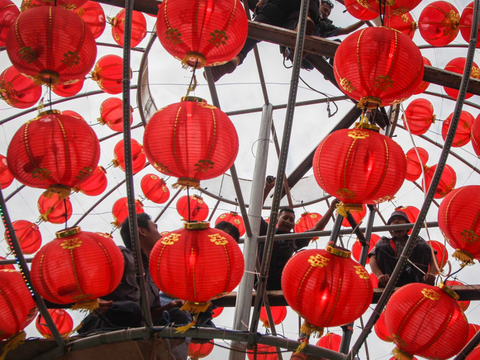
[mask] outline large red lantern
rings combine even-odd
[[[282,288],[286,301],[292,309],[305,319],[306,323],[302,327],[302,333],[309,334],[316,332],[323,333],[323,328],[348,324],[360,317],[366,310],[371,302],[373,294],[372,282],[368,273],[362,266],[350,258],[350,252],[327,246],[327,250],[305,250],[296,254],[287,262],[282,275]],[[351,302],[351,296],[354,292],[355,302]]]
[[[210,341],[202,344],[200,343],[195,343],[191,342],[188,346],[188,356],[189,356],[191,360],[198,360],[198,359],[207,357],[212,352],[214,347],[214,343],[212,339],[210,343]]]
[[[120,99],[111,97],[103,101],[100,107],[100,118],[97,119],[102,125],[105,124],[112,130],[118,132],[123,132],[123,101]],[[133,108],[134,107],[130,106],[130,125],[133,121]]]
[[[472,128],[471,136],[473,149],[474,149],[475,153],[480,157],[480,114],[474,121]]]
[[[274,325],[278,325],[284,321],[286,317],[287,313],[287,310],[286,306],[271,306],[270,309]],[[271,328],[270,323],[269,325],[268,315],[265,307],[263,306],[261,310],[259,318],[260,320],[266,328]]]
[[[422,80],[424,72],[423,60],[419,49],[407,36],[395,30],[388,28],[371,27],[356,32],[350,35],[341,43],[336,52],[334,60],[334,71],[336,80],[342,90],[346,95],[359,102],[359,106],[373,108],[395,104],[405,101],[416,91]]]
[[[123,255],[112,239],[95,233],[81,231],[80,227],[76,227],[56,232],[56,238],[42,247],[33,258],[31,273],[32,283],[36,291],[48,301],[59,304],[66,304],[91,300],[99,305],[95,299],[110,294],[119,284],[123,274],[124,264]]]
[[[38,84],[54,85],[85,77],[94,65],[97,51],[95,40],[90,30],[80,18],[73,12],[55,6],[42,6],[29,9],[21,13],[11,28],[7,37],[6,49],[13,66],[22,73],[33,77]]]
[[[448,243],[456,250],[453,256],[465,263],[473,263],[473,259],[480,260],[480,247],[479,243],[480,229],[480,223],[478,220],[480,212],[480,186],[474,185],[470,185],[454,190],[449,194],[445,198],[440,205],[438,212],[438,218],[439,226]]]
[[[302,233],[311,229],[322,217],[322,215],[318,213],[313,212],[313,213],[306,211],[308,212],[302,213],[300,218],[296,221],[294,228],[294,232],[297,233]]]
[[[411,39],[413,39],[417,25],[410,13],[406,13],[401,15],[391,15],[386,18],[385,26],[392,28],[401,32],[408,36]]]
[[[425,81],[422,81],[417,89],[414,93],[416,95],[423,93],[429,87],[430,83]],[[422,57],[424,66],[430,66],[432,65],[430,61],[430,60],[423,56]]]
[[[118,94],[122,92],[123,88],[122,80],[123,76],[123,60],[120,56],[114,55],[105,55],[96,62],[94,69],[91,73],[92,79],[97,82],[98,86],[106,93],[111,94]],[[132,73],[130,68],[130,78]]]
[[[405,179],[409,181],[416,181],[422,174],[422,170],[425,166],[428,161],[429,157],[428,153],[424,148],[416,147],[418,148],[413,148],[406,152],[407,169]]]
[[[31,78],[27,77],[22,74],[12,66],[2,72],[0,76],[0,95],[5,102],[9,105],[16,108],[29,108],[39,101],[42,93],[41,87],[34,82]]]
[[[22,3],[22,11],[25,11],[27,9],[40,6],[44,7],[45,6],[52,6],[59,7],[66,10],[73,11],[78,8],[85,4],[87,0],[57,0],[53,2],[49,0],[24,0]]]
[[[157,35],[162,45],[168,53],[181,60],[184,65],[200,68],[206,66],[219,65],[232,59],[241,51],[247,37],[248,23],[244,8],[239,0],[210,1],[200,0],[166,0],[160,5],[157,17]]]
[[[37,311],[35,303],[32,295],[28,289],[21,274],[15,270],[3,269],[0,272],[0,340],[7,339],[13,335],[21,331],[35,318]]]
[[[341,342],[341,336],[333,333],[327,333],[327,334],[323,336],[317,341],[316,346],[322,347],[331,350],[335,351],[339,351]]]
[[[51,110],[42,113],[34,119],[27,122],[16,132],[11,141],[8,148],[9,169],[18,181],[27,186],[61,192],[63,196],[68,196],[71,188],[77,186],[88,178],[93,172],[97,166],[100,154],[100,147],[98,139],[95,133],[85,121],[71,116],[61,114],[56,110]]]
[[[37,225],[28,221],[24,220],[17,220],[12,222],[12,226],[23,253],[28,255],[36,252],[40,247],[42,243],[42,238],[41,234]]]
[[[85,4],[75,10],[75,12],[85,23],[90,29],[95,39],[101,36],[106,26],[106,20],[104,11],[100,4],[95,1],[87,1]]]
[[[465,145],[470,142],[471,136],[471,132],[474,120],[473,115],[466,111],[461,111],[461,112],[457,128],[455,132],[454,138],[451,147],[461,147]],[[445,141],[454,113],[451,113],[448,117],[443,123],[442,128],[442,137],[444,141]]]
[[[436,252],[435,257],[436,255],[436,261],[440,271],[442,271],[448,260],[448,252],[445,247],[442,243],[434,240],[433,240],[428,241],[428,242],[432,249]]]
[[[409,104],[405,110],[403,118],[405,128],[413,134],[417,135],[421,135],[427,132],[431,125],[435,122],[436,116],[434,115],[434,111],[433,106],[429,100],[423,99],[415,99]]]
[[[461,15],[460,20],[460,31],[462,36],[464,40],[468,43],[470,42],[471,30],[471,29],[473,22],[473,10],[474,4],[472,1],[470,4],[465,7]],[[480,46],[480,41],[479,43],[477,39],[476,47],[479,48]],[[479,24],[479,28],[480,30],[480,26]]]
[[[197,312],[205,311],[209,306],[208,300],[222,297],[232,291],[239,283],[243,275],[244,267],[244,259],[239,247],[234,239],[226,233],[217,229],[210,229],[208,222],[202,223],[185,223],[183,229],[173,231],[159,240],[154,247],[150,255],[149,266],[153,281],[161,291],[173,297],[188,301],[182,309]]]
[[[352,254],[353,258],[357,261],[360,261],[360,257],[362,249],[362,245],[359,239],[357,238],[352,247]],[[375,234],[371,234],[369,247],[368,252],[369,254],[374,247],[377,242],[380,238],[381,237]],[[369,257],[367,256],[366,264],[369,264]]]
[[[131,139],[131,146],[132,166],[132,170],[134,174],[139,172],[145,167],[146,163],[146,159],[144,151],[143,146],[134,139]],[[111,161],[115,167],[119,167],[121,170],[125,171],[125,156],[124,141],[122,138],[116,145],[114,149],[114,153],[115,159]]]
[[[124,197],[117,200],[114,204],[112,208],[112,213],[114,220],[114,224],[117,228],[121,227],[123,222],[127,219],[129,215],[128,210],[128,197]],[[144,213],[143,204],[139,200],[135,200],[135,210],[137,214]]]
[[[47,309],[53,321],[61,336],[68,336],[72,332],[73,328],[73,320],[71,316],[65,310],[61,309]],[[51,331],[45,321],[43,317],[39,315],[35,323],[37,331],[46,338],[53,338]]]
[[[322,141],[316,150],[313,161],[313,168],[316,181],[323,190],[347,204],[374,204],[384,202],[392,199],[403,183],[406,171],[406,163],[405,156],[400,146],[387,136],[382,135],[375,131],[359,127],[354,129],[344,129],[333,132]]]
[[[249,360],[276,360],[278,359],[276,347],[267,345],[266,344],[262,344],[258,343],[256,349],[252,350],[247,350],[247,356]],[[293,360],[293,354],[292,356],[291,360],[292,358]]]
[[[452,167],[446,164],[442,173],[439,184],[435,193],[434,198],[439,199],[443,198],[454,189],[457,180],[456,173]],[[423,187],[423,181],[422,186],[425,192],[429,189],[433,176],[438,165],[435,165],[431,167],[425,167],[425,187]]]
[[[362,221],[366,214],[366,207],[363,203],[362,205],[362,210],[360,211],[352,211],[351,214],[353,217],[356,223],[358,224]],[[350,227],[351,226],[347,218],[344,218],[342,221],[342,226],[346,227]]]
[[[437,47],[444,46],[452,42],[456,37],[459,31],[460,16],[457,9],[451,3],[444,1],[436,1],[426,6],[420,15],[418,23],[420,34],[425,41],[431,45]]]
[[[52,87],[52,91],[57,95],[63,97],[71,97],[77,94],[82,90],[84,83],[85,79],[81,78],[73,81],[61,84],[58,84]]]
[[[81,192],[86,195],[91,196],[97,196],[103,193],[108,185],[108,181],[106,175],[106,170],[102,166],[98,166],[92,175],[85,181],[78,186],[74,188],[74,191]]]
[[[402,359],[412,359],[413,355],[429,358],[446,359],[456,355],[465,345],[468,333],[468,322],[457,303],[458,295],[442,284],[438,287],[420,283],[413,283],[404,286],[397,290],[390,299],[385,312],[385,321],[388,332],[397,346],[392,353]]]
[[[164,180],[156,175],[152,174],[146,174],[141,181],[141,188],[146,198],[158,204],[162,204],[166,202],[170,196],[170,192]]]
[[[9,264],[5,265],[0,265],[0,270],[6,269],[9,270],[15,270],[15,267],[13,265]],[[5,258],[0,256],[0,261],[2,260],[6,260]]]
[[[57,193],[53,193],[49,194],[43,193],[39,198],[37,203],[39,212],[42,220],[55,224],[62,224],[67,222],[70,218],[72,214],[72,205],[70,200],[68,196],[64,197]]]
[[[379,339],[386,342],[393,342],[393,340],[388,331],[386,327],[385,320],[385,311],[383,311],[380,315],[375,324],[374,327],[375,332]]]
[[[225,213],[220,215],[216,220],[215,225],[218,225],[219,222],[225,221],[230,223],[236,227],[239,231],[239,235],[240,237],[244,235],[245,231],[245,227],[243,219],[237,212],[228,212],[230,213]]]
[[[6,188],[13,182],[14,178],[10,171],[8,167],[7,158],[4,156],[0,154],[0,185],[1,189],[5,189]]]
[[[380,3],[381,7],[383,13],[387,14],[400,15],[407,13],[412,10],[420,4],[422,0],[367,0],[368,4],[378,13],[380,9]]]
[[[464,312],[467,310],[470,304],[470,301],[465,300],[461,301],[462,300],[458,300],[457,302],[461,310]],[[445,285],[450,286],[458,285],[461,286],[465,284],[461,282],[453,280],[447,280],[446,282],[445,280]]]
[[[20,13],[18,8],[12,1],[8,0],[0,0],[0,47],[4,47],[6,44],[6,39],[10,28]]]
[[[466,60],[467,59],[463,57],[459,57],[451,60],[445,67],[445,70],[459,74],[463,76]],[[470,76],[475,79],[480,79],[480,71],[478,66],[474,61],[472,64],[472,68]],[[454,99],[457,99],[459,91],[458,89],[455,89],[444,86],[444,89],[448,96]],[[465,98],[466,99],[470,98],[474,95],[471,93],[466,93]]]
[[[137,11],[133,11],[131,15],[131,47],[136,47],[145,37],[147,33],[146,28],[147,26],[144,14]],[[123,47],[124,43],[125,12],[125,9],[121,9],[117,15],[113,18],[112,18],[110,23],[112,26],[112,35],[115,42],[119,45]]]
[[[204,202],[202,197],[195,195],[191,196],[184,196],[180,198],[177,202],[176,207],[177,211],[182,218],[186,221],[202,221],[207,219],[209,211],[207,204]]]
[[[353,0],[345,0],[345,6],[348,12],[354,17],[361,20],[366,21],[375,19],[379,16],[378,11],[373,11],[369,3],[365,1]]]
[[[198,187],[200,181],[217,177],[226,172],[233,164],[238,152],[238,136],[234,126],[226,114],[214,106],[208,105],[205,100],[193,97],[186,97],[179,103],[170,105],[156,112],[145,127],[144,140],[145,152],[150,163],[163,174],[179,178],[177,183],[181,185]]]

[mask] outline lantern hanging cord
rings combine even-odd
[[[195,74],[197,68],[198,62],[198,58],[195,63],[195,65],[192,72],[192,77],[189,85],[187,91],[186,97],[188,97],[191,91],[195,91],[195,90],[197,86],[197,80]]]
[[[187,200],[188,216],[188,222],[191,222],[191,213],[190,202],[191,198],[190,200],[189,190],[189,186],[187,186],[187,198],[188,202]]]
[[[332,102],[336,109],[334,113],[332,115],[330,108],[330,98],[327,94],[320,91],[310,86],[300,75],[299,78],[309,89],[322,95],[325,96],[325,97],[327,101],[327,107],[328,117],[331,117],[335,115],[338,111],[339,110],[337,105],[334,100]]]
[[[64,206],[64,210],[65,224],[65,229],[69,228],[68,227],[67,223],[68,219],[67,210],[67,205],[66,198],[63,199]]]
[[[446,277],[444,282],[445,284],[447,280],[448,281],[449,278],[457,274],[464,269],[465,266],[460,266],[462,267],[458,270],[452,273],[447,277]]]

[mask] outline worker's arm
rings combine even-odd
[[[355,31],[364,25],[364,21],[360,21],[353,24],[343,28],[339,28],[339,30],[334,34],[337,35],[346,35],[351,33]]]
[[[372,271],[378,279],[379,283],[385,286],[388,282],[389,278],[389,274],[383,274],[383,273],[379,267],[379,266],[376,259],[376,255],[371,255],[369,259],[370,259],[370,266]]]

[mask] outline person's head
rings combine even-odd
[[[392,225],[405,224],[410,223],[410,222],[407,215],[402,211],[394,211],[391,215],[387,222],[388,225]],[[408,231],[409,230],[394,230],[396,231],[391,231],[391,232],[395,237],[400,239],[405,237],[407,235]]]
[[[330,0],[322,0],[321,3],[321,5],[319,9],[320,15],[322,18],[327,19],[331,13],[331,12],[334,7],[334,5],[332,1]]]
[[[294,228],[295,222],[295,214],[293,210],[289,208],[281,208],[279,211],[278,215],[277,224],[277,228],[280,232],[285,233],[289,232]]]
[[[137,221],[139,237],[140,245],[142,249],[147,250],[152,248],[161,236],[157,229],[157,225],[151,221],[151,217],[147,213],[137,214]],[[123,222],[120,232],[122,239],[124,243],[126,248],[131,249],[130,228],[128,218]]]
[[[215,228],[223,231],[232,236],[234,240],[238,243],[240,237],[240,233],[237,227],[229,222],[225,221],[220,221],[215,227]]]

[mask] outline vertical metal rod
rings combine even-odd
[[[161,217],[164,213],[170,206],[176,198],[180,193],[182,191],[181,187],[175,194],[173,197],[171,197],[162,210],[154,220],[154,223],[156,223]]]
[[[284,190],[287,197],[287,202],[288,200],[289,207],[293,209],[293,203],[288,182],[286,175],[284,175],[283,182]],[[274,143],[277,154],[277,157],[281,156],[280,155],[280,147],[278,142],[278,138],[276,132],[275,126],[272,121],[272,126],[271,130]]]
[[[209,216],[208,220],[210,223],[212,219],[214,215],[214,214],[216,211],[220,202],[220,200],[217,200],[217,201],[214,207],[211,212],[210,217]]]
[[[0,189],[0,210],[3,210],[2,219],[7,234],[6,236],[7,242],[16,257],[17,263],[23,275],[24,280],[27,286],[31,288],[30,291],[33,295],[33,298],[42,316],[45,320],[59,348],[64,352],[66,347],[65,343],[50,315],[42,297],[36,292],[31,282],[30,271],[26,262],[11,221],[6,205],[1,188]],[[11,241],[8,241],[9,237]]]
[[[123,89],[122,97],[123,103],[123,131],[124,143],[125,165],[125,175],[128,204],[130,236],[135,263],[135,271],[137,279],[139,283],[141,298],[141,305],[146,327],[150,327],[153,325],[146,290],[146,285],[140,245],[138,233],[138,228],[136,212],[133,177],[133,171],[131,147],[130,110],[130,57],[131,39],[132,15],[134,0],[125,0],[124,44],[123,51],[123,77],[122,81]]]
[[[339,234],[342,224],[344,217],[339,214],[337,214],[334,225],[332,229],[330,237],[328,242],[330,243],[331,241],[334,245],[335,244],[338,238]]]
[[[268,297],[265,293],[264,296],[264,305],[267,315],[269,326],[271,330],[272,335],[277,336],[277,334],[274,321],[269,303]],[[281,349],[282,348],[276,347],[277,355],[277,359],[279,360],[283,360]]]

